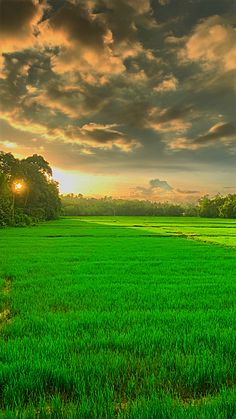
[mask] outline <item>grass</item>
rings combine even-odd
[[[0,252],[1,256],[0,279],[0,398],[0,418],[101,418],[162,419],[175,418],[236,418],[235,397],[235,329],[236,227],[234,221],[144,217],[86,217],[63,219],[36,227],[17,229],[10,228],[0,231]]]
[[[236,247],[236,221],[232,219],[207,219],[188,217],[110,217],[99,217],[87,217],[87,221],[102,224],[117,225],[132,228],[141,228],[146,232],[148,231],[159,235],[163,235],[183,237],[201,241],[233,247]]]

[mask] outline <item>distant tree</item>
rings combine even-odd
[[[229,194],[224,200],[220,207],[219,212],[220,217],[227,218],[236,218],[236,195]]]
[[[214,218],[219,216],[219,201],[218,197],[213,199],[209,198],[209,196],[207,195],[205,196],[199,200],[199,214],[201,217],[205,217]]]
[[[182,215],[189,217],[195,217],[199,215],[199,210],[197,206],[192,204],[189,204],[188,206],[187,204],[184,210],[184,214]]]

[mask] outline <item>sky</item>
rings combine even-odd
[[[81,193],[85,195],[118,197],[181,202],[185,201],[194,202],[203,194],[236,193],[236,1],[230,0],[0,0],[0,36],[1,40],[0,81],[1,114],[0,119],[0,150],[11,153],[20,158],[37,153],[43,156],[53,168],[54,176],[60,183],[60,191],[64,193]]]

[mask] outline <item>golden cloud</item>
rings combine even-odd
[[[189,61],[198,61],[205,65],[206,69],[211,67],[217,65],[224,71],[236,70],[236,28],[226,23],[222,17],[215,15],[206,19],[196,26],[193,32],[187,41],[185,46],[181,53],[181,57]]]
[[[141,147],[141,144],[135,139],[126,138],[124,134],[114,128],[118,125],[114,124],[100,124],[92,123],[86,124],[81,127],[70,124],[64,127],[52,128],[49,127],[45,124],[39,122],[37,123],[31,121],[23,117],[17,109],[10,112],[6,112],[2,115],[2,119],[8,122],[10,126],[20,131],[30,133],[33,135],[38,135],[48,141],[61,141],[68,144],[72,144],[73,143],[79,145],[89,154],[93,153],[93,149],[97,149],[110,150],[115,148],[123,152],[131,152],[136,149]]]
[[[190,139],[185,137],[178,137],[172,141],[168,142],[168,148],[172,150],[176,150],[187,149],[194,150],[215,146],[220,144],[224,144],[228,145],[236,141],[236,129],[234,125],[230,123],[221,122],[213,125],[208,131],[194,139]]]
[[[61,8],[50,18],[43,22],[40,26],[40,33],[38,38],[41,45],[50,47],[55,46],[59,46],[59,52],[54,56],[53,63],[54,72],[61,73],[77,71],[88,72],[95,69],[97,73],[105,74],[109,73],[118,74],[125,70],[122,59],[112,51],[113,38],[112,33],[99,15],[93,15],[89,9],[85,9],[78,3],[68,2]]]
[[[186,113],[191,113],[191,111],[183,109],[182,111],[174,108],[166,108],[162,109],[157,107],[151,109],[148,119],[146,124],[148,128],[152,128],[154,130],[158,132],[164,133],[173,132],[182,133],[186,131],[191,128],[192,124],[189,120],[186,120]]]
[[[177,90],[178,82],[178,80],[173,76],[172,76],[164,79],[158,86],[154,88],[155,91],[160,92],[174,91]]]

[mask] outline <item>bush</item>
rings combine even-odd
[[[12,218],[12,210],[10,202],[11,201],[7,199],[5,200],[1,198],[0,199],[0,227],[3,227],[11,224]]]
[[[18,209],[15,211],[14,220],[14,225],[17,226],[29,226],[33,224],[37,221],[37,218],[31,217],[28,215],[24,213],[22,209]]]

